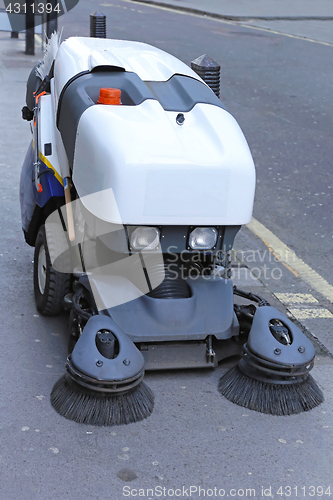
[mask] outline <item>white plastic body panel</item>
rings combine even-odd
[[[251,221],[255,187],[255,171],[252,157],[242,131],[233,117],[223,109],[210,104],[196,104],[190,112],[184,113],[186,122],[180,127],[176,122],[176,112],[166,112],[157,101],[147,100],[137,106],[112,106],[98,105],[88,108],[81,116],[78,127],[75,149],[73,172],[74,183],[80,197],[112,188],[118,210],[114,210],[114,203],[104,202],[104,220],[111,222],[138,225],[242,225]]]
[[[52,94],[40,96],[39,100],[38,131],[39,135],[38,140],[39,150],[44,157],[44,145],[48,143],[52,143],[52,154],[44,158],[53,169],[55,172],[57,179],[62,182],[63,177],[59,161],[59,156],[56,143],[56,133],[58,132],[55,126],[55,116],[52,99]]]
[[[58,159],[59,166],[62,178],[69,177],[70,173],[69,165],[67,156],[61,136],[60,132],[56,126],[56,111],[57,107],[55,99],[54,84],[54,79],[52,79],[51,82],[52,107],[53,111],[53,121],[54,129],[55,143],[56,151]]]
[[[95,66],[108,65],[120,67],[131,72],[137,73],[140,78],[145,81],[167,81],[172,75],[176,74],[187,75],[202,81],[198,75],[185,64],[173,56],[159,49],[144,43],[120,40],[94,38],[72,37],[62,43],[58,51],[55,61],[55,94],[57,103],[64,85],[74,76],[84,71],[91,71]]]

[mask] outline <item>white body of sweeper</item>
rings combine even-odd
[[[135,106],[97,104],[89,107],[81,114],[77,127],[72,173],[74,185],[84,204],[85,196],[112,188],[116,204],[106,202],[98,216],[103,213],[103,219],[110,222],[137,225],[241,225],[251,221],[255,187],[255,170],[251,154],[243,134],[235,119],[224,109],[214,105],[198,102],[188,112],[184,112],[185,122],[181,125],[176,123],[177,111],[166,111],[158,100],[148,99]],[[113,66],[119,69],[136,73],[143,81],[167,81],[174,75],[182,75],[202,81],[191,69],[174,57],[158,49],[142,43],[101,39],[71,38],[61,44],[55,62],[55,80],[53,101],[56,109],[60,96],[72,78],[79,73],[88,72],[99,66]],[[88,209],[94,213],[93,203]]]

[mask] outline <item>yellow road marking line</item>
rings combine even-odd
[[[122,0],[123,2],[132,3],[137,3],[152,8],[168,11],[179,14],[185,15],[207,19],[221,23],[225,24],[241,26],[245,28],[257,30],[271,33],[296,39],[298,39],[310,42],[324,45],[329,46],[333,46],[333,43],[325,42],[300,36],[277,31],[266,28],[252,26],[240,21],[234,21],[223,19],[216,17],[212,14],[206,13],[207,14],[202,14],[180,10],[171,6],[164,6],[151,4],[143,2],[137,2],[130,0]],[[265,20],[260,20],[260,22],[265,22]],[[269,22],[269,20],[266,21]]]
[[[289,265],[281,260],[279,255],[277,255],[277,252],[271,246],[264,238],[261,238],[262,240],[272,253],[276,258],[282,262],[285,267],[297,277],[299,276],[297,272]]]
[[[311,294],[299,293],[274,293],[275,296],[284,304],[311,304],[318,303],[318,300],[314,298]]]
[[[290,309],[289,307],[289,310],[294,317],[299,320],[310,319],[327,318],[333,318],[333,314],[328,310],[323,308],[302,308],[298,309],[294,308]]]
[[[331,302],[333,302],[333,286],[329,283],[301,259],[286,245],[276,236],[260,222],[253,218],[251,222],[247,226],[250,230],[260,238],[265,243],[268,248],[273,250],[274,254],[278,259],[280,261],[294,271],[301,278],[309,284]]]

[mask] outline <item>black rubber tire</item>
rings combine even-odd
[[[34,260],[34,293],[37,310],[44,316],[54,316],[60,314],[63,309],[63,298],[70,290],[71,275],[56,271],[52,266],[49,252],[48,243],[58,245],[56,234],[48,234],[48,240],[46,237],[45,227],[43,224],[38,231],[35,245]],[[44,273],[44,280],[39,275],[39,259],[43,259],[44,263],[43,267]],[[43,247],[45,251],[45,255],[43,255]],[[43,282],[43,287],[41,284],[41,278]]]

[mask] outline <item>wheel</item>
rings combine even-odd
[[[48,246],[48,241],[50,245],[57,245],[57,238],[55,234],[48,232],[48,239],[46,238],[45,225],[40,227],[36,240],[34,256],[34,293],[37,310],[43,315],[48,316],[58,315],[63,310],[63,298],[70,290],[70,274],[58,272],[52,266]]]

